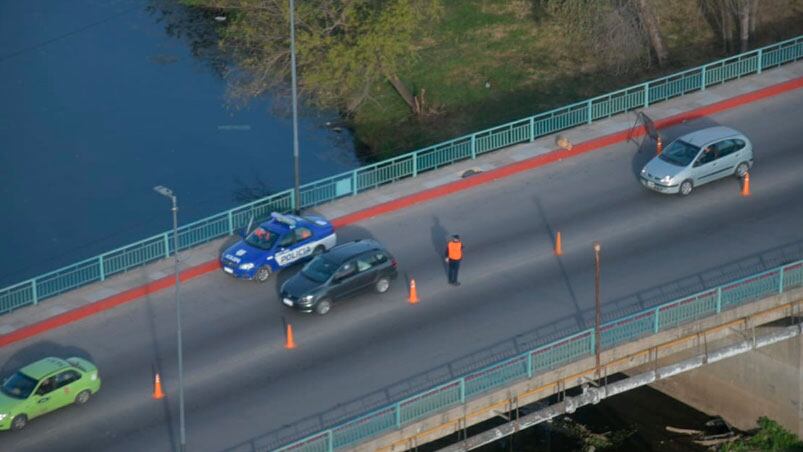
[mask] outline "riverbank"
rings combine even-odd
[[[415,117],[389,83],[380,86],[372,102],[367,103],[352,117],[360,157],[365,160],[378,160],[559,107],[712,61],[737,52],[726,52],[711,28],[700,13],[696,1],[670,0],[652,3],[659,21],[669,55],[668,63],[661,68],[648,61],[636,61],[628,65],[614,65],[585,46],[567,37],[565,20],[549,16],[536,2],[500,0],[462,0],[458,2],[443,2],[444,13],[440,22],[421,43],[417,58],[403,79],[414,92],[423,93],[429,112]],[[750,40],[750,47],[755,48],[798,35],[803,29],[803,6],[785,8],[781,1],[762,3],[761,22]]]
[[[798,35],[803,28],[803,5],[793,0],[768,0],[755,9],[750,2],[700,2],[693,0],[650,0],[615,2],[496,0],[389,0],[381,2],[321,2],[318,9],[296,4],[296,62],[299,94],[304,103],[338,109],[355,136],[355,145],[363,162],[372,162],[600,95]],[[212,12],[221,33],[220,46],[233,59],[239,72],[230,85],[241,101],[268,91],[288,101],[290,64],[287,3],[278,2],[266,9],[249,8],[247,0],[183,0],[186,4]]]

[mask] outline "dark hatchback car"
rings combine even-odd
[[[372,288],[379,293],[384,293],[389,289],[391,281],[397,276],[397,264],[392,255],[375,240],[364,239],[341,244],[318,256],[304,266],[301,271],[286,281],[281,287],[281,297],[284,304],[304,312],[316,312],[322,315],[328,312],[334,302],[363,289]]]

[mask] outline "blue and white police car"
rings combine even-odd
[[[269,278],[270,274],[308,257],[322,253],[336,245],[336,234],[331,223],[320,217],[285,215],[273,212],[270,220],[261,224],[243,239],[227,249],[221,255],[220,262],[224,271],[238,278],[251,279],[263,282]]]

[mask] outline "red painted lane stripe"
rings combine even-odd
[[[523,172],[624,141],[630,137],[643,135],[645,131],[641,128],[634,131],[622,131],[580,143],[571,150],[558,150],[440,186],[352,213],[332,220],[335,227],[342,227],[366,219],[388,213]],[[174,276],[168,276],[139,287],[134,288],[90,304],[0,336],[0,347],[11,344],[71,323],[172,286],[174,282]],[[656,121],[656,128],[665,128],[689,120],[717,113],[803,87],[803,77],[795,79],[722,101],[690,111]],[[204,275],[219,268],[217,259],[185,270],[179,275],[182,282]]]
[[[580,143],[571,150],[558,150],[463,179],[365,209],[333,220],[333,224],[339,227],[404,208],[419,203],[427,201],[489,182],[539,167],[564,159],[576,156],[623,141],[630,137],[644,135],[643,127],[631,132],[627,131],[618,132]],[[665,128],[682,122],[734,108],[755,101],[803,87],[803,77],[749,93],[656,121],[656,128]]]
[[[170,275],[140,286],[58,315],[37,323],[23,327],[5,335],[0,336],[0,347],[14,343],[39,334],[77,321],[101,312],[173,286],[175,282],[174,276]],[[219,268],[218,260],[213,260],[180,272],[180,278],[182,282],[196,278]]]

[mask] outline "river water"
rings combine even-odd
[[[225,63],[215,52],[213,41],[215,21],[167,0],[9,0],[0,2],[0,205],[3,215],[0,243],[0,288],[172,228],[169,201],[151,190],[159,184],[172,188],[179,198],[179,223],[196,220],[293,185],[292,120],[265,98],[250,102],[243,108],[233,108],[226,98]],[[349,132],[336,132],[322,126],[327,121],[338,119],[335,113],[302,111],[299,124],[302,183],[355,168],[359,164]]]

